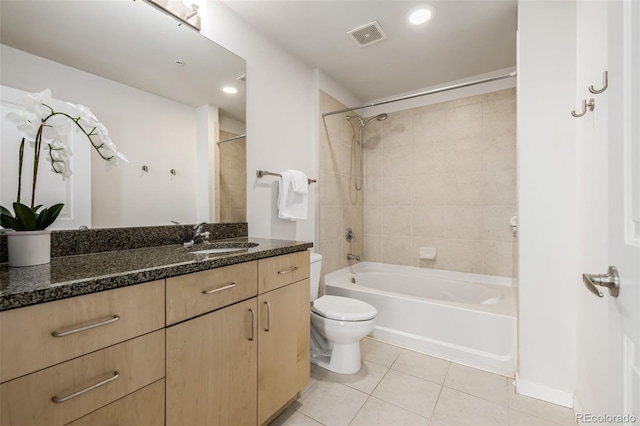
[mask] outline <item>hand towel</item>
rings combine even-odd
[[[296,170],[286,170],[285,172],[290,173],[292,178],[292,183],[293,189],[295,193],[304,195],[309,193],[309,184],[307,176],[304,172]]]
[[[308,188],[306,194],[295,193],[294,184],[295,176],[288,170],[281,173],[281,177],[279,186],[278,205],[278,216],[280,219],[295,220],[307,220],[308,204]]]

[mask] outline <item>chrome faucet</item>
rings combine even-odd
[[[205,231],[204,232],[204,228],[207,223],[205,221],[194,226],[194,231],[192,240],[194,244],[195,244],[201,243],[209,239],[210,233],[211,232]]]
[[[361,259],[359,255],[355,255],[355,254],[348,253],[347,255],[347,259],[350,260],[360,261]]]

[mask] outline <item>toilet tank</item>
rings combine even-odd
[[[310,253],[310,301],[316,300],[318,298],[319,286],[321,270],[322,256],[317,253]]]

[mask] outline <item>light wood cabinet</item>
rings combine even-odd
[[[167,358],[166,383],[167,425],[256,425],[257,336],[257,306],[255,297],[250,299],[168,328],[167,333]]]
[[[165,330],[163,329],[74,359],[22,377],[0,385],[0,425],[64,425],[162,378],[164,374],[164,364]]]
[[[288,284],[310,277],[310,255],[308,251],[302,251],[289,254],[262,259],[258,260],[258,294],[267,292]]]
[[[160,280],[61,300],[17,309],[0,312],[0,334],[2,341],[0,348],[0,382],[4,382],[41,369],[164,327],[164,280]]]
[[[309,280],[308,278],[263,294],[258,297],[258,305],[260,310],[258,330],[258,425],[268,420],[309,383],[310,365]]]

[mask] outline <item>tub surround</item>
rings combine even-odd
[[[257,243],[258,246],[237,252],[222,254],[197,255],[189,252],[200,248],[190,247],[186,248],[179,244],[127,249],[127,239],[117,230],[94,230],[90,231],[69,231],[53,232],[58,235],[73,232],[79,234],[97,232],[106,235],[113,231],[112,250],[117,250],[71,256],[52,257],[50,264],[23,268],[9,268],[7,264],[0,264],[0,311],[101,291],[239,263],[306,250],[314,245],[309,242],[252,238],[244,237],[226,240],[224,242],[244,242]],[[180,229],[192,229],[187,225],[171,227],[152,227],[156,228],[175,228],[176,236],[181,243],[185,238],[179,235]],[[147,235],[135,231],[132,235]],[[141,246],[143,241],[136,240]],[[141,228],[148,231],[153,228]],[[144,241],[153,241],[152,237]]]

